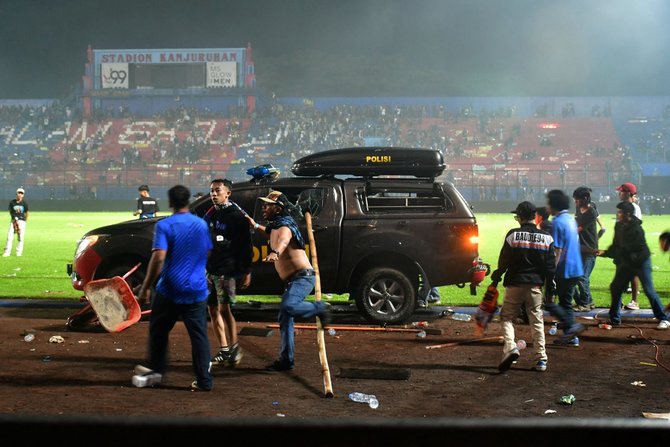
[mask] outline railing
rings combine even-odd
[[[27,189],[27,196],[36,199],[70,200],[75,199],[92,199],[105,200],[126,199],[136,193],[140,184],[150,184],[153,196],[176,184],[184,184],[194,192],[207,191],[211,180],[220,177],[228,178],[236,183],[250,181],[245,171],[252,166],[234,163],[230,164],[193,165],[178,168],[167,165],[155,165],[139,168],[105,170],[85,165],[76,168],[58,169],[43,169],[29,174],[20,169],[13,172],[10,168],[0,172],[0,192],[5,197],[13,197],[16,187],[21,186]],[[633,171],[620,165],[610,170],[571,166],[563,172],[553,170],[549,171],[538,165],[495,167],[484,169],[474,164],[451,164],[437,180],[453,182],[467,200],[522,200],[526,198],[540,197],[549,189],[563,189],[569,194],[578,186],[589,186],[595,199],[601,194],[615,196],[615,187],[625,182],[642,183],[638,168]],[[292,176],[289,166],[279,166],[282,177]]]

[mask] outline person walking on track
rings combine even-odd
[[[570,205],[570,199],[562,190],[552,190],[547,193],[547,206],[552,217],[552,236],[554,243],[556,262],[556,271],[555,275],[556,291],[559,303],[554,303],[552,299],[545,303],[545,307],[551,314],[559,319],[563,332],[563,336],[555,340],[554,343],[569,346],[578,347],[580,342],[577,335],[587,329],[583,324],[576,323],[572,306],[573,296],[579,281],[584,273],[580,250],[579,239],[576,221],[568,212]]]
[[[621,307],[622,293],[634,275],[640,279],[642,287],[650,302],[654,317],[660,320],[656,328],[660,330],[670,329],[670,325],[652,281],[651,255],[640,220],[635,215],[635,209],[632,203],[622,202],[617,205],[617,221],[615,225],[613,241],[607,250],[598,250],[597,255],[612,258],[616,268],[614,277],[610,285],[611,299],[609,314],[611,325],[616,326],[621,325]]]
[[[153,386],[161,383],[167,368],[169,334],[179,319],[183,322],[188,332],[191,344],[192,364],[196,379],[191,385],[193,391],[210,391],[214,385],[210,371],[210,346],[208,337],[207,306],[208,288],[206,276],[206,263],[212,245],[207,225],[204,220],[190,212],[188,206],[191,192],[184,185],[176,185],[168,190],[169,205],[174,210],[172,215],[156,223],[153,244],[153,249],[144,281],[138,293],[138,301],[142,304],[149,300],[154,282],[158,278],[151,306],[149,329],[149,367],[137,366],[131,382],[138,387]]]
[[[505,289],[501,314],[504,342],[502,359],[499,365],[499,371],[507,371],[519,357],[520,353],[515,341],[514,322],[518,315],[521,307],[525,307],[531,329],[535,362],[533,369],[537,371],[546,371],[548,358],[545,347],[544,325],[542,304],[544,300],[542,287],[545,287],[544,295],[552,296],[554,287],[555,257],[552,236],[536,227],[535,221],[536,207],[529,201],[520,202],[513,212],[520,226],[509,231],[506,235],[499,257],[497,269],[491,275],[492,285],[496,286],[503,276]]]

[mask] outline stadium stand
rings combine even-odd
[[[454,181],[471,200],[529,198],[551,187],[567,188],[584,184],[609,190],[623,180],[633,180],[641,174],[636,168],[638,160],[660,163],[668,160],[666,115],[641,123],[633,119],[621,119],[627,112],[592,107],[589,113],[575,114],[572,102],[562,106],[560,116],[551,116],[543,105],[524,108],[494,106],[478,109],[468,106],[458,108],[424,104],[385,105],[329,104],[320,107],[288,100],[275,101],[260,107],[251,116],[239,116],[239,111],[228,113],[182,108],[168,109],[154,116],[135,116],[126,108],[102,111],[88,121],[82,120],[77,111],[53,103],[39,106],[0,106],[0,160],[3,166],[0,180],[1,184],[21,184],[46,189],[76,185],[81,192],[105,185],[125,186],[146,183],[165,186],[179,182],[201,187],[214,175],[243,181],[247,167],[271,162],[286,173],[295,159],[312,152],[340,147],[379,145],[434,148],[443,152],[448,165],[444,180]]]

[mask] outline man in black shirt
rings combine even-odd
[[[141,185],[138,189],[140,196],[137,201],[137,208],[133,215],[137,216],[138,214],[140,219],[144,219],[156,217],[158,212],[160,211],[156,200],[149,195],[150,191],[148,185]]]
[[[520,227],[509,230],[499,256],[498,267],[491,275],[492,285],[496,286],[504,274],[505,291],[501,313],[504,342],[502,360],[499,365],[499,371],[507,371],[520,355],[515,340],[515,334],[513,322],[518,315],[522,305],[526,307],[532,333],[535,362],[533,369],[544,372],[547,367],[547,356],[545,348],[544,325],[542,305],[543,301],[542,285],[545,287],[544,295],[551,297],[554,292],[555,256],[552,236],[536,227],[535,221],[536,207],[531,203],[527,201],[520,203],[514,211],[515,219],[520,223]]]
[[[242,350],[238,343],[236,322],[231,307],[235,305],[236,288],[244,289],[250,285],[252,256],[251,233],[245,212],[236,204],[229,200],[232,190],[232,181],[225,179],[213,179],[210,185],[210,194],[214,205],[204,214],[204,219],[208,223],[214,247],[207,263],[207,274],[210,285],[208,304],[214,332],[220,347],[218,353],[211,359],[212,363],[233,366],[238,365],[242,358]]]
[[[14,235],[17,235],[17,239],[16,256],[22,256],[24,245],[26,225],[29,212],[28,203],[25,201],[24,196],[25,192],[23,188],[18,188],[16,192],[16,198],[11,200],[8,207],[11,221],[7,235],[6,245],[3,253],[3,257],[7,257],[11,255]]]
[[[598,237],[597,224],[598,214],[591,202],[590,188],[585,187],[579,187],[573,191],[573,196],[576,206],[575,217],[577,224],[584,274],[579,280],[577,284],[577,292],[574,297],[575,303],[574,310],[582,312],[591,310],[595,307],[590,290],[590,276],[596,263],[596,255],[598,248]]]

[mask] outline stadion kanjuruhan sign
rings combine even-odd
[[[206,86],[209,88],[216,88],[237,87],[237,64],[234,62],[210,62],[206,64],[207,68],[207,73]]]

